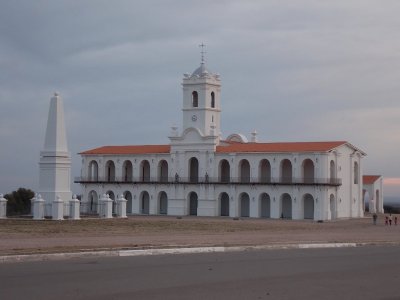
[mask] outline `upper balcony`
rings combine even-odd
[[[213,184],[224,185],[228,184],[243,185],[282,185],[286,186],[291,185],[318,186],[341,186],[343,181],[339,178],[280,178],[262,179],[250,177],[229,177],[223,178],[205,176],[201,177],[194,176],[190,177],[184,177],[176,176],[174,177],[152,177],[136,178],[125,180],[125,178],[118,178],[112,179],[99,177],[97,178],[75,177],[73,182],[84,184]]]

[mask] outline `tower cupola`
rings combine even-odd
[[[182,86],[183,86],[183,131],[189,128],[197,128],[203,136],[220,136],[220,115],[221,109],[220,102],[221,82],[219,74],[215,74],[207,69],[204,57],[204,46],[202,43],[201,60],[200,66],[191,74],[184,74]]]

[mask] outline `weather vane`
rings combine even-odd
[[[206,45],[203,43],[198,46],[201,47],[201,63],[204,64],[205,62],[204,56],[206,52],[205,49]]]

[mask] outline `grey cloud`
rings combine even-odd
[[[73,154],[73,175],[79,175],[80,159],[75,153],[90,148],[107,144],[167,143],[170,124],[180,124],[181,78],[183,73],[193,71],[199,64],[198,44],[204,42],[208,45],[206,58],[210,69],[222,75],[222,130],[225,135],[238,131],[248,134],[254,129],[258,130],[260,140],[276,141],[287,140],[318,140],[347,139],[369,153],[364,171],[398,177],[398,165],[382,163],[400,146],[400,142],[390,137],[400,126],[400,122],[388,112],[398,110],[400,59],[399,19],[400,5],[397,1],[318,1],[314,0],[282,1],[169,1],[1,1],[0,6],[0,140],[0,192],[4,193],[21,185],[36,189],[38,156],[43,143],[49,99],[56,89],[64,98],[70,149]]]

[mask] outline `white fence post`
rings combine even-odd
[[[103,194],[102,198],[101,199],[101,215],[99,215],[103,218],[112,218],[112,210],[113,200],[111,199],[110,198],[108,194]]]
[[[45,200],[43,200],[41,195],[39,194],[33,201],[33,219],[36,220],[43,220],[44,218],[44,206]]]
[[[122,193],[119,198],[117,200],[117,217],[120,218],[127,218],[126,213],[126,205],[127,201],[124,197]]]
[[[70,200],[70,213],[69,215],[70,219],[75,220],[79,220],[80,218],[80,202],[77,198],[74,194],[72,200]]]
[[[55,220],[63,220],[64,202],[58,195],[54,201],[53,200],[52,207],[52,219]]]
[[[0,193],[0,219],[2,219],[7,218],[6,214],[7,212],[7,199],[4,198],[2,193],[1,195]]]

